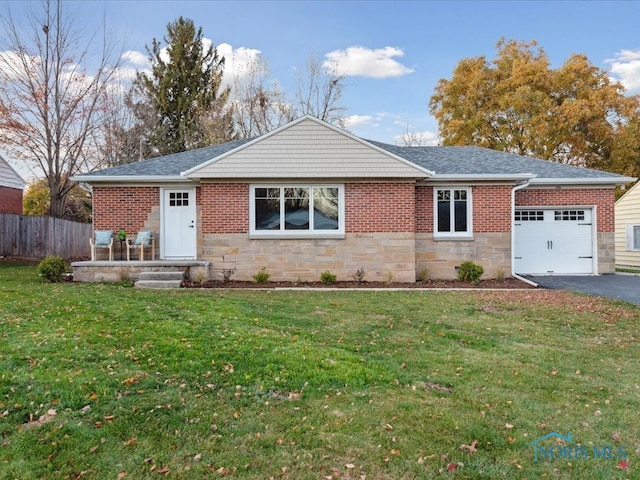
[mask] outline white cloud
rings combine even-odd
[[[140,52],[134,51],[126,51],[121,57],[123,61],[130,64],[142,66],[148,66],[149,64],[147,56]]]
[[[235,49],[230,45],[226,43],[221,43],[216,47],[218,55],[225,58],[223,81],[224,86],[232,85],[236,79],[241,78],[247,75],[254,64],[260,60],[261,52],[260,50],[243,47],[240,47]]]
[[[355,46],[342,50],[337,50],[330,52],[325,55],[326,59],[322,66],[329,70],[334,70],[339,74],[343,74],[349,76],[362,76],[376,78],[385,78],[402,76],[413,72],[414,70],[405,66],[396,60],[395,57],[401,57],[405,54],[401,49],[387,46],[381,49],[371,49],[359,46]]]
[[[373,117],[369,115],[352,115],[344,118],[344,123],[345,127],[349,129],[363,125],[370,124],[373,119]]]
[[[415,132],[410,131],[399,135],[394,136],[393,139],[397,145],[406,146],[437,146],[439,143],[437,134],[429,131]]]
[[[610,71],[615,80],[619,81],[624,85],[627,90],[631,91],[640,89],[640,50],[621,50],[620,52],[616,53],[615,58],[606,60],[607,63],[611,64]]]

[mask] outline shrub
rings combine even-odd
[[[386,271],[384,275],[384,280],[386,284],[390,284],[392,283],[394,279],[394,275],[392,271]]]
[[[458,280],[462,281],[469,282],[477,283],[484,272],[483,266],[478,265],[471,261],[466,261],[459,266],[457,274]]]
[[[65,270],[65,265],[64,261],[61,257],[53,256],[48,256],[40,262],[38,266],[39,275],[51,282],[58,282],[62,281]]]
[[[430,273],[427,267],[425,266],[420,269],[417,275],[416,280],[419,282],[427,282],[430,278]]]
[[[265,284],[269,281],[270,275],[266,270],[266,267],[262,267],[259,272],[256,273],[253,277],[254,281],[259,284]]]
[[[353,276],[353,277],[358,283],[362,283],[364,282],[364,278],[366,274],[366,272],[363,267],[362,267],[358,269]]]
[[[331,273],[330,271],[326,271],[322,273],[321,272],[320,279],[321,283],[326,284],[332,284],[336,282],[336,275]]]
[[[238,268],[234,267],[230,269],[222,269],[223,282],[225,283],[229,283],[235,274]]]

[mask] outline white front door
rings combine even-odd
[[[196,259],[196,198],[195,189],[162,189],[162,239],[162,258],[169,259]]]
[[[593,233],[592,210],[587,208],[571,208],[563,207],[554,209],[539,209],[533,208],[519,209],[515,212],[514,229],[514,271],[519,274],[540,274],[544,275],[561,274],[594,274],[593,243]]]

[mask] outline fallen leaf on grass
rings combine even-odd
[[[457,469],[457,465],[454,463],[449,463],[447,466],[447,471],[456,471]]]
[[[512,424],[508,423],[506,423],[505,426],[506,429],[512,429],[514,426]]]
[[[619,433],[615,432],[613,432],[612,435],[612,439],[617,442],[621,440],[621,437]]]
[[[628,468],[628,462],[624,461],[620,461],[618,465],[617,464],[617,468],[623,470],[627,470]]]
[[[121,472],[119,472],[117,478],[119,480],[124,479],[127,475],[127,473],[123,471]]]
[[[467,450],[469,454],[473,454],[477,451],[477,447],[478,440],[474,439],[470,445],[464,444],[463,444],[458,448],[461,450]]]

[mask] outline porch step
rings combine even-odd
[[[144,271],[139,273],[138,280],[133,284],[137,288],[159,289],[174,288],[179,288],[184,278],[185,272],[183,271],[163,271],[159,272],[153,271]]]

